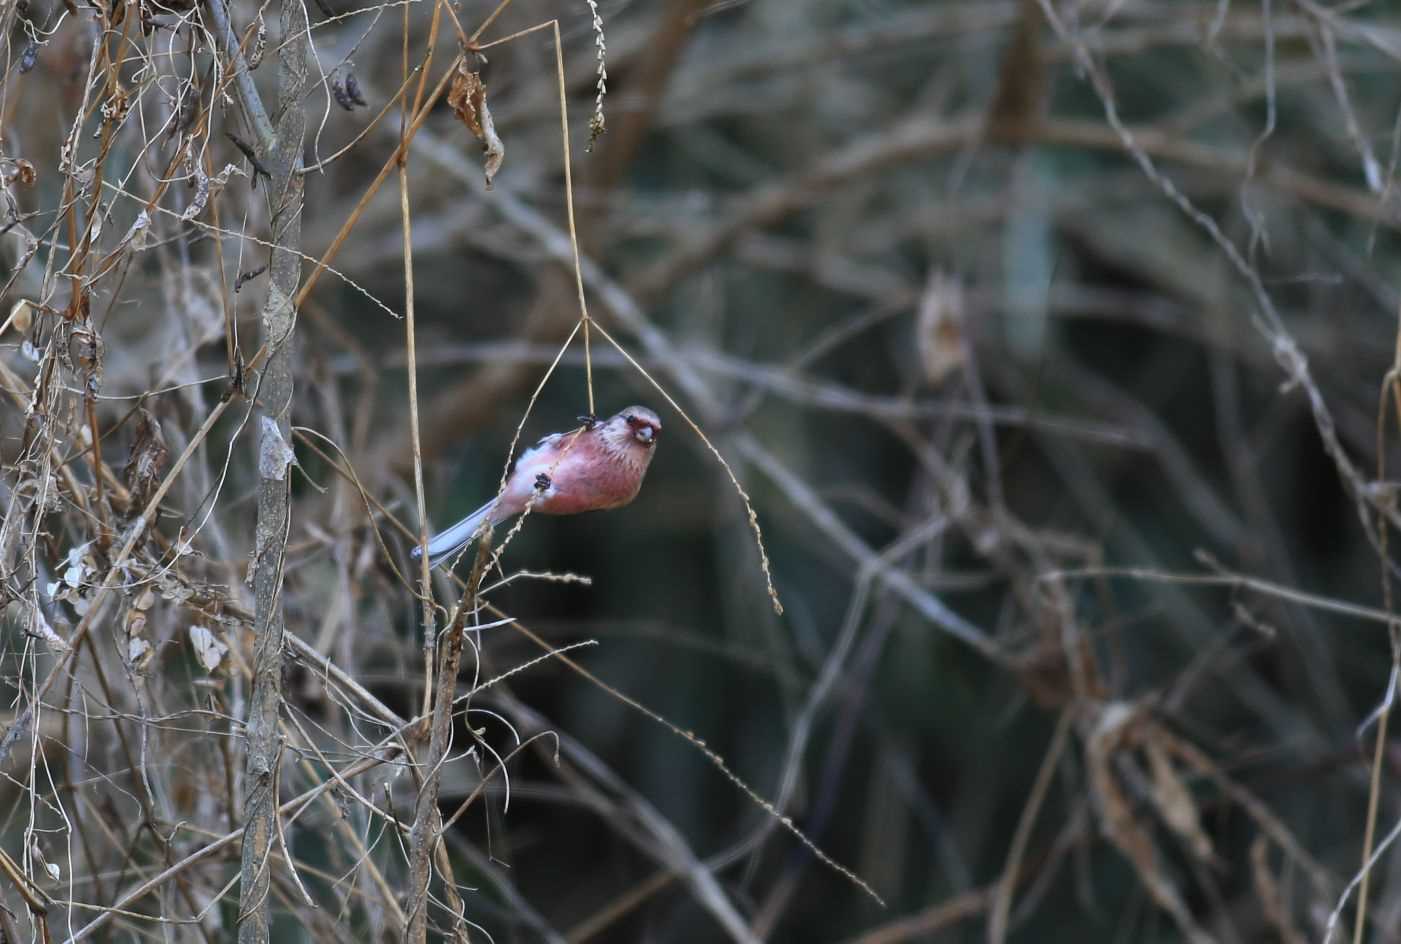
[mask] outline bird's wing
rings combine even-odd
[[[431,566],[435,568],[449,557],[468,544],[475,536],[479,527],[495,506],[497,499],[492,499],[475,511],[455,524],[430,538],[427,544],[428,557]],[[414,547],[411,553],[416,560],[420,554],[420,548]]]

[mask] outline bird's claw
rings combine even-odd
[[[552,483],[550,477],[544,473],[538,473],[535,479],[535,488],[539,491],[544,491],[549,489]]]
[[[599,422],[598,416],[592,414],[585,414],[577,417],[576,419],[583,424],[586,431],[592,431]]]

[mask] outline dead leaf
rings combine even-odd
[[[1202,828],[1198,809],[1190,791],[1174,768],[1166,748],[1150,737],[1144,745],[1152,779],[1152,797],[1155,806],[1169,827],[1187,842],[1196,856],[1204,861],[1211,861],[1214,855],[1211,841]]]
[[[217,196],[226,185],[231,176],[246,176],[246,172],[237,165],[228,162],[219,174],[212,177],[206,175],[198,162],[192,162],[196,185],[194,197],[181,215],[181,219],[187,221],[195,219],[204,209],[211,196]]]
[[[128,662],[134,672],[141,673],[148,667],[153,650],[150,644],[143,638],[136,636],[129,639],[127,652]]]
[[[458,117],[482,143],[485,155],[484,162],[484,172],[487,188],[491,189],[494,179],[504,160],[504,145],[496,131],[486,98],[486,88],[479,73],[468,68],[468,62],[464,61],[459,64],[448,93],[448,103]]]
[[[228,646],[216,638],[209,628],[199,625],[192,625],[189,629],[189,635],[198,660],[207,673],[213,674],[219,667],[228,650]]]
[[[1102,706],[1087,741],[1085,755],[1091,791],[1096,803],[1102,833],[1134,867],[1140,882],[1154,902],[1174,919],[1186,940],[1198,944],[1214,940],[1196,922],[1186,901],[1168,869],[1150,833],[1134,814],[1134,803],[1116,768],[1119,761],[1133,762],[1132,753],[1142,740],[1145,721],[1141,706],[1124,702],[1112,702]]]
[[[448,93],[447,100],[449,105],[458,117],[478,138],[482,138],[482,129],[477,116],[476,100],[484,101],[485,89],[478,73],[469,70],[464,62],[459,64]]]
[[[931,385],[936,385],[963,366],[965,361],[965,346],[963,332],[965,313],[965,299],[962,284],[955,279],[936,273],[930,276],[921,300],[917,322],[917,345],[926,379]]]
[[[164,472],[169,456],[168,448],[165,444],[160,424],[148,410],[142,408],[137,411],[135,436],[123,475],[126,484],[132,495],[132,508],[144,508]]]
[[[100,110],[105,122],[120,124],[125,118],[131,107],[131,97],[126,88],[117,83],[109,98],[102,106]],[[125,10],[124,5],[118,5],[117,9]]]
[[[70,549],[67,558],[67,566],[64,571],[63,582],[73,589],[78,589],[86,576],[92,572],[92,568],[88,564],[84,557],[84,552],[89,545],[85,544],[80,547]]]
[[[18,299],[11,308],[8,320],[21,335],[28,335],[32,325],[33,315],[33,307],[31,302],[26,299]]]

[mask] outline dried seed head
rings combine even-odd
[[[606,43],[602,20],[596,0],[586,0],[592,13],[592,25],[595,35],[597,66],[596,96],[594,112],[589,121],[590,135],[586,150],[591,151],[596,141],[606,130],[606,123],[603,108],[603,101],[607,92]]]

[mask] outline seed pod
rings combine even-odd
[[[344,86],[347,95],[353,103],[362,107],[368,105],[362,94],[357,78],[353,72],[349,72],[346,76]]]
[[[353,111],[356,106],[367,106],[367,102],[364,98],[354,72],[347,69],[344,77],[335,79],[332,83],[332,93],[338,105],[347,111]]]
[[[340,107],[347,111],[354,111],[354,104],[343,84],[342,80],[337,79],[332,81],[332,93],[335,100]]]

